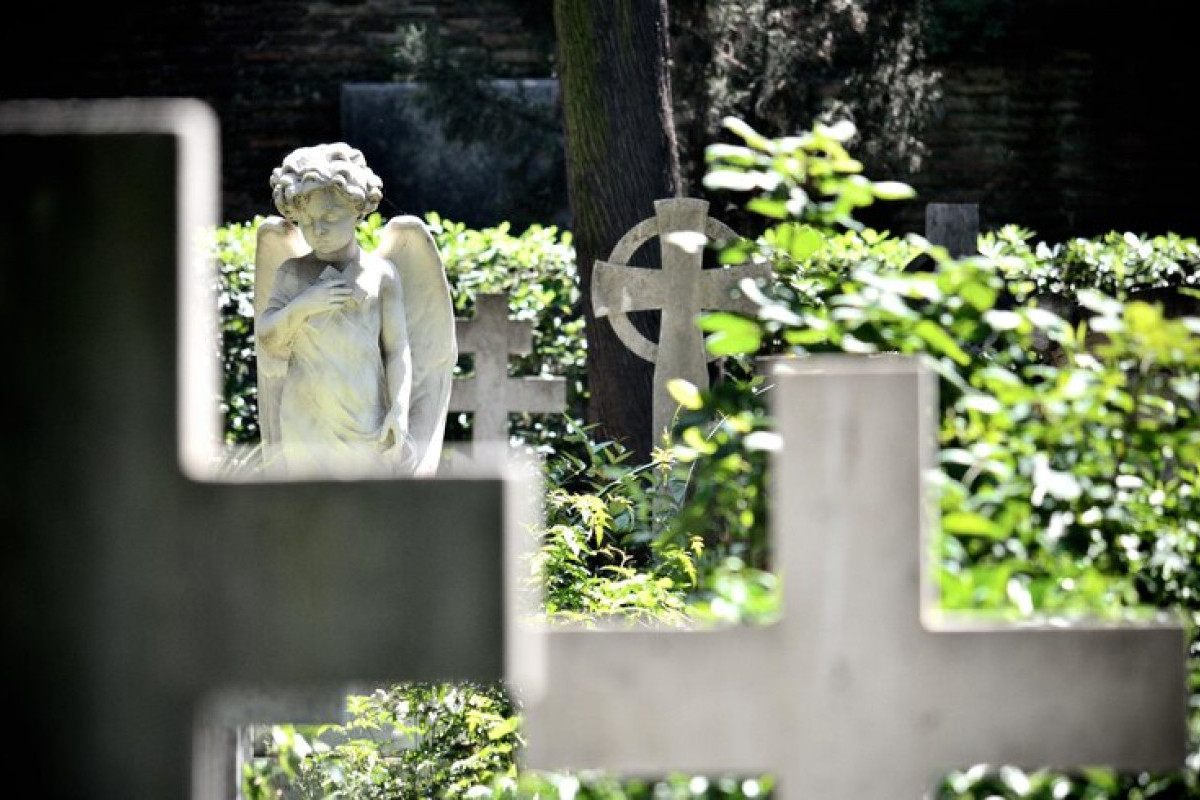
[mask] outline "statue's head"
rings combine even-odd
[[[270,180],[275,206],[283,216],[294,221],[314,191],[332,188],[354,208],[361,219],[376,209],[382,198],[382,180],[368,167],[362,152],[343,142],[338,142],[295,149],[273,172]]]

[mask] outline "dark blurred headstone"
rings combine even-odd
[[[196,458],[205,447],[187,443],[191,415],[205,407],[216,418],[218,397],[191,384],[188,372],[217,358],[216,328],[196,330],[195,311],[216,307],[212,268],[195,238],[215,220],[217,131],[210,111],[193,101],[0,102],[0,143],[13,183],[0,201],[0,322],[13,348],[6,362],[10,420],[0,460],[0,510],[6,547],[0,570],[10,720],[21,729],[6,755],[33,779],[38,797],[146,800],[229,798],[234,784],[232,728],[261,719],[258,712],[306,718],[347,686],[405,680],[499,680],[503,662],[502,532],[512,520],[511,483],[498,478],[298,483],[220,483]],[[263,687],[271,701],[254,709],[224,700]]]
[[[979,234],[979,205],[972,203],[929,203],[926,208],[925,237],[930,243],[945,247],[953,258],[961,258],[978,254],[977,242]]]
[[[508,220],[518,232],[533,223],[569,226],[563,138],[558,107],[558,81],[551,79],[508,80],[443,83],[352,83],[342,87],[342,131],[344,140],[360,149],[384,182],[384,215],[395,213],[425,214],[430,211],[473,227],[489,227]]]

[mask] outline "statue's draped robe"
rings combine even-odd
[[[282,458],[288,474],[318,474],[338,468],[376,468],[393,473],[411,471],[411,447],[384,447],[380,437],[385,418],[398,399],[390,389],[381,338],[385,305],[381,301],[382,261],[364,254],[340,275],[353,288],[354,296],[345,307],[313,315],[300,325],[289,342],[273,337],[263,342],[268,354],[287,363],[279,407]],[[304,278],[293,260],[279,267],[267,306],[268,313],[279,312],[312,284],[339,276],[335,268],[329,267],[314,280]],[[401,316],[393,322],[393,330],[405,331],[402,303],[391,303],[387,312]],[[398,345],[409,347],[406,339]]]

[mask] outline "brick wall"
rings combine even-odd
[[[1195,210],[1195,188],[1200,180],[1200,152],[1190,144],[1196,137],[1177,109],[1191,91],[1192,70],[1138,60],[1123,67],[1110,54],[1068,50],[1047,55],[1036,64],[998,65],[963,64],[944,70],[940,85],[941,96],[924,138],[927,151],[921,170],[910,178],[924,202],[979,202],[983,229],[1006,223],[1018,223],[1051,240],[1093,235],[1115,229],[1151,235],[1171,231],[1194,236],[1200,233],[1200,217]]]
[[[43,10],[22,3],[22,19],[0,31],[0,97],[194,96],[211,103],[221,123],[223,214],[229,220],[248,219],[257,213],[272,213],[268,180],[271,170],[295,147],[340,138],[340,87],[345,82],[391,81],[407,65],[395,53],[418,29],[429,28],[450,58],[470,62],[500,77],[544,77],[550,74],[551,42],[522,18],[519,5],[495,0],[335,0],[300,2],[237,0],[141,0],[124,4],[85,4],[67,11],[60,4]],[[59,46],[26,58],[26,39],[52,39]]]
[[[416,29],[429,28],[445,57],[472,64],[498,77],[544,77],[552,74],[552,41],[543,0],[335,0],[296,2],[233,0],[136,0],[119,5],[85,4],[65,11],[61,5],[21,3],[0,28],[0,97],[195,96],[210,102],[222,121],[224,217],[233,221],[271,212],[267,181],[271,170],[291,148],[340,137],[340,88],[344,82],[390,81],[405,65],[397,55]],[[1192,35],[1172,0],[1145,0],[1146,13],[1107,12],[1086,4],[1090,19],[1080,20],[1079,5],[1060,0],[1062,21],[1025,13],[1019,17],[1031,32],[982,56],[939,64],[938,94],[924,131],[925,157],[915,175],[869,173],[872,177],[907,179],[920,191],[919,205],[898,209],[880,221],[892,230],[918,230],[924,202],[979,201],[983,226],[1016,221],[1051,239],[1117,229],[1200,234],[1200,216],[1194,213],[1193,187],[1200,185],[1200,153],[1184,107],[1195,92]]]
[[[925,202],[979,202],[983,229],[1005,223],[1019,223],[1051,241],[1118,230],[1152,235],[1170,231],[1191,236],[1200,235],[1200,214],[1196,213],[1195,187],[1200,184],[1200,148],[1195,147],[1196,133],[1185,112],[1196,90],[1195,29],[1187,23],[1189,7],[1179,0],[1143,0],[1139,6],[1060,0],[1014,16],[1007,37],[976,53],[932,64],[940,74],[937,99],[924,131],[925,157],[920,170],[909,178]]]

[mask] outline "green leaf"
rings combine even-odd
[[[1121,302],[1093,289],[1080,289],[1077,293],[1077,299],[1082,306],[1103,316],[1120,316],[1123,306]]]
[[[856,135],[857,129],[853,122],[844,119],[836,122],[832,125],[818,124],[815,128],[820,135],[826,136],[840,143],[846,143]]]
[[[872,183],[872,191],[876,198],[883,200],[893,201],[910,199],[916,196],[915,190],[907,184],[901,182],[891,181],[882,181]]]
[[[713,312],[702,316],[699,321],[700,329],[712,332],[706,339],[706,345],[710,354],[717,356],[755,353],[759,348],[762,340],[762,333],[756,321],[727,312]]]
[[[996,539],[1002,538],[1006,532],[991,520],[977,513],[961,511],[945,515],[942,519],[942,527],[945,532],[956,535],[979,536]]]
[[[825,244],[824,236],[814,228],[808,225],[781,225],[779,243],[788,253],[791,258],[797,261],[806,261]]]
[[[812,328],[804,328],[802,329],[794,329],[785,331],[783,335],[784,340],[789,344],[801,346],[823,343],[828,341],[828,331]]]
[[[914,329],[915,333],[935,350],[948,356],[961,366],[967,366],[970,362],[970,357],[943,328],[931,320],[926,319],[918,323]]]
[[[1023,320],[1022,316],[1016,312],[1005,310],[997,310],[993,309],[984,313],[983,318],[985,322],[995,330],[999,331],[1016,330],[1021,327]]]
[[[710,161],[723,161],[741,166],[753,166],[759,163],[760,156],[753,150],[743,146],[721,143],[709,144],[705,151],[706,159]]]
[[[489,739],[495,741],[516,731],[520,726],[520,716],[512,716],[504,719],[497,724],[489,728],[487,735]]]
[[[680,405],[689,410],[700,410],[703,406],[703,402],[699,391],[695,385],[683,378],[675,378],[668,381],[666,387],[673,399]]]
[[[993,307],[997,298],[996,292],[990,287],[982,283],[972,282],[961,286],[960,295],[974,308],[980,312],[985,312]]]
[[[772,148],[770,141],[761,134],[756,131],[747,123],[742,120],[732,116],[727,116],[721,121],[724,127],[743,139],[748,146],[760,151],[768,151]]]
[[[707,173],[703,179],[704,186],[711,189],[738,191],[750,191],[760,186],[760,174],[753,172],[744,172],[725,169],[717,169]]]
[[[746,210],[774,219],[788,219],[789,213],[787,201],[762,197],[755,197],[746,204]]]

